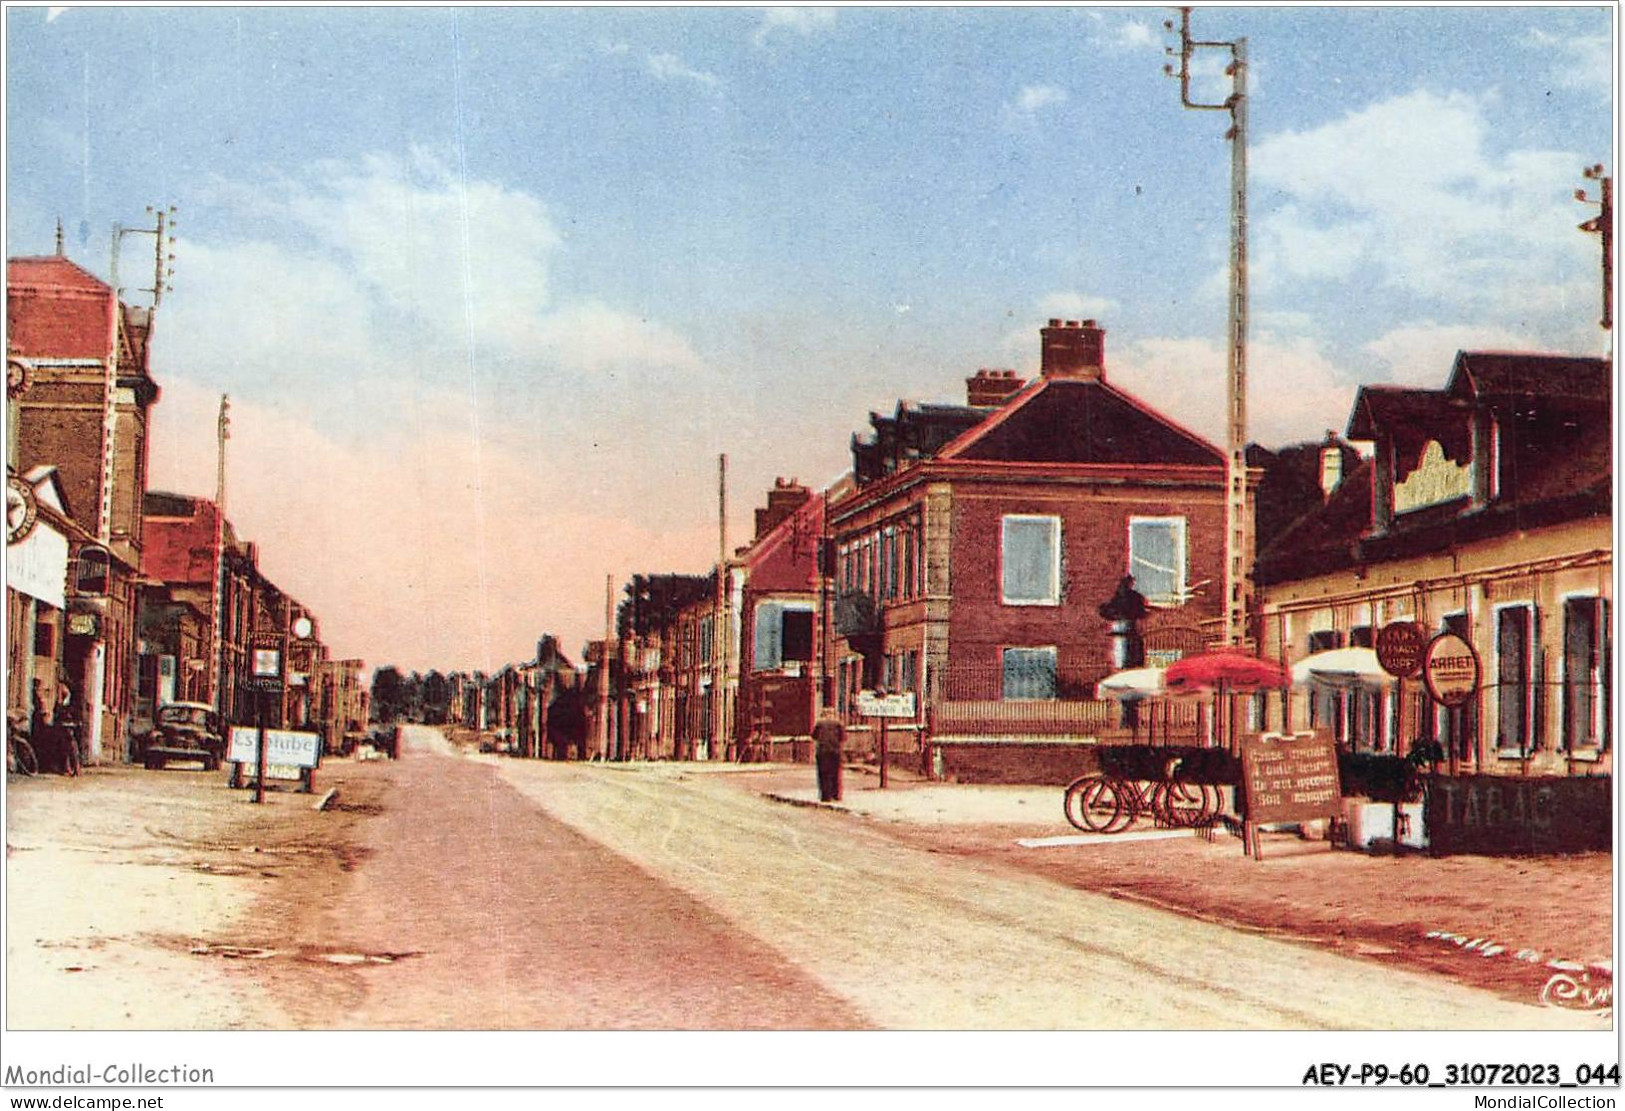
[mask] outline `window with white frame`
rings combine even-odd
[[[1015,605],[1058,605],[1060,600],[1061,524],[1059,516],[1010,515],[1002,518],[1001,566],[1003,603]]]
[[[1496,668],[1497,746],[1499,750],[1523,753],[1530,749],[1531,671],[1531,608],[1526,605],[1497,608],[1496,613]]]
[[[812,660],[812,633],[813,611],[810,605],[795,603],[763,602],[756,606],[755,617],[753,666],[756,671],[777,670],[792,662],[806,662]]]
[[[1057,650],[1053,647],[1004,648],[1002,655],[1003,699],[1010,700],[1055,699],[1057,690]]]
[[[1609,668],[1609,642],[1605,600],[1598,597],[1572,597],[1564,600],[1562,697],[1563,701],[1563,744],[1566,751],[1592,747],[1607,747],[1610,721],[1609,690],[1605,681]]]
[[[1151,603],[1159,605],[1181,605],[1186,599],[1186,519],[1182,517],[1133,517],[1129,525],[1129,561],[1128,572],[1135,579],[1135,589]]]

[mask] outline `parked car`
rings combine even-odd
[[[164,705],[158,711],[154,728],[145,736],[140,753],[143,764],[149,770],[161,769],[170,761],[201,761],[206,771],[220,768],[225,754],[225,736],[219,717],[211,705],[201,703],[178,702]]]

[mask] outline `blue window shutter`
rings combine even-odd
[[[781,667],[782,607],[775,603],[758,604],[756,611],[755,651],[754,666],[756,670],[772,670]]]

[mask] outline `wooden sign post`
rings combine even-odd
[[[1258,831],[1260,824],[1279,822],[1300,822],[1338,817],[1341,807],[1340,780],[1335,746],[1329,737],[1304,734],[1292,737],[1266,736],[1246,741],[1242,747],[1242,784],[1247,805],[1243,839],[1257,861],[1262,859]]]
[[[284,662],[281,634],[254,634],[250,639],[251,665],[251,682],[257,705],[257,727],[259,738],[254,799],[255,803],[263,804],[265,798],[266,754],[265,738],[268,694],[281,691],[284,681]]]
[[[857,708],[861,715],[880,718],[879,743],[879,786],[883,789],[888,786],[888,722],[894,718],[913,718],[917,714],[914,692],[888,693],[881,691],[859,691],[857,699]]]

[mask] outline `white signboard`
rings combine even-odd
[[[65,587],[69,558],[69,544],[68,539],[41,521],[27,537],[15,544],[8,544],[6,554],[6,578],[8,587],[60,610],[65,608]]]
[[[286,730],[266,730],[267,744],[267,764],[271,767],[281,766],[296,769],[318,767],[322,739],[318,733]],[[233,726],[226,760],[249,765],[257,765],[258,757],[255,727]],[[292,778],[298,778],[296,770]]]
[[[910,719],[916,717],[915,696],[913,692],[886,694],[870,691],[859,691],[857,697],[857,708],[861,715],[872,717],[899,718]]]

